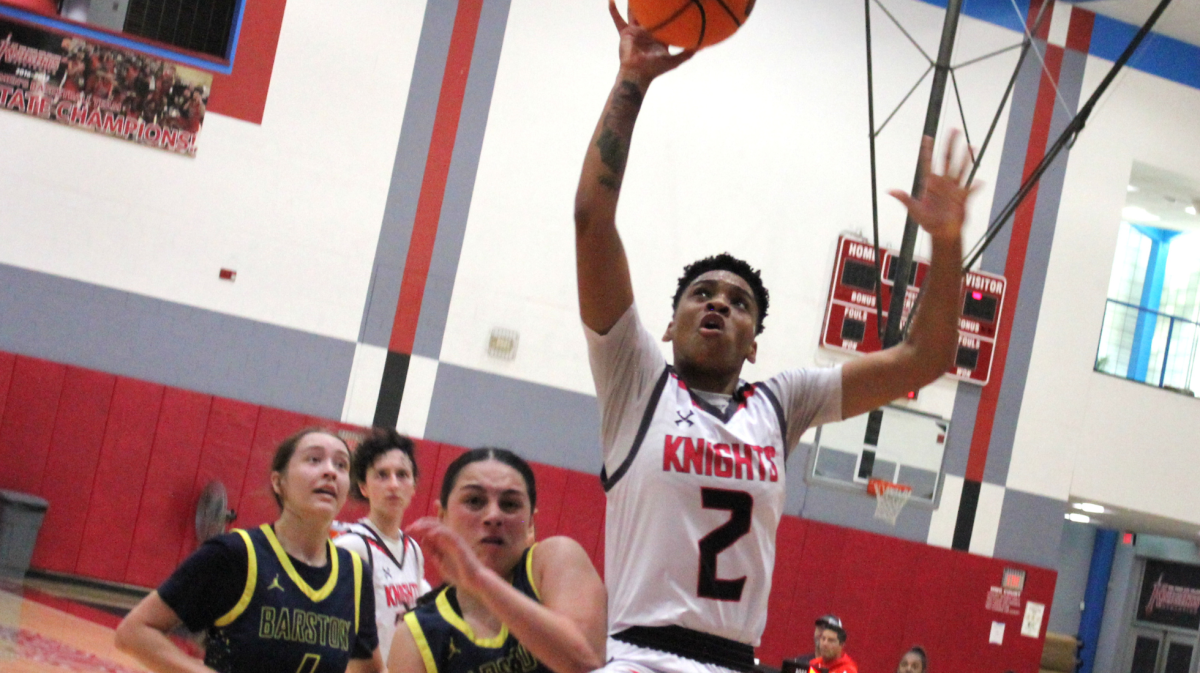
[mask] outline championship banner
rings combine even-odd
[[[196,153],[196,139],[202,125],[213,75],[129,50],[88,41],[64,33],[0,18],[0,108],[120,138],[146,146],[192,156]]]
[[[1144,573],[1136,618],[1140,621],[1195,630],[1200,629],[1200,567],[1147,559]]]

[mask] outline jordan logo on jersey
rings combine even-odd
[[[662,470],[667,471],[754,481],[767,481],[776,482],[780,476],[774,459],[777,454],[775,447],[732,443],[714,443],[702,438],[678,437],[667,434],[664,441]]]
[[[276,574],[273,580],[269,586],[268,585],[268,590],[274,589],[278,589],[282,592],[286,590],[281,586],[279,580],[279,576],[280,575]]]

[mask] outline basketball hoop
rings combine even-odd
[[[912,495],[911,487],[879,479],[871,478],[868,483],[867,492],[877,498],[877,504],[874,517],[894,526],[901,511]]]

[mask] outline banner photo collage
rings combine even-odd
[[[203,122],[213,75],[133,51],[90,41],[59,32],[0,18],[0,108],[184,155],[195,156],[198,136]]]

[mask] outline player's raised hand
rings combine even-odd
[[[485,568],[482,562],[462,537],[434,517],[424,517],[410,525],[406,532],[416,538],[427,558],[433,561],[443,579],[465,591],[475,590],[475,581]]]
[[[933,138],[926,136],[922,141],[919,163],[923,177],[921,194],[915,198],[900,190],[890,190],[890,194],[905,205],[913,219],[934,238],[956,238],[960,236],[966,213],[966,205],[970,196],[981,184],[977,183],[967,186],[965,182],[974,160],[974,153],[970,147],[958,150],[958,130],[950,132],[946,148],[943,173],[939,174],[930,170],[934,142]]]
[[[658,76],[677,67],[691,58],[696,52],[690,49],[674,54],[670,53],[667,46],[655,39],[646,29],[639,25],[633,16],[628,23],[621,15],[614,0],[609,0],[609,11],[620,34],[620,61],[622,71],[630,75],[636,75],[645,85]]]

